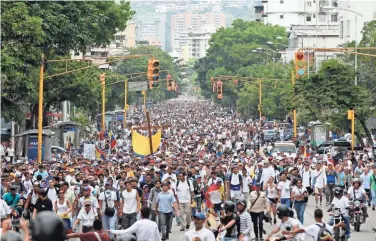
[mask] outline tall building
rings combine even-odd
[[[202,29],[202,31],[196,32],[192,32],[188,34],[188,39],[187,44],[188,48],[186,53],[184,50],[186,50],[186,46],[183,47],[183,53],[184,51],[183,57],[184,61],[186,61],[192,58],[201,58],[206,56],[206,52],[209,47],[209,41],[211,37],[211,35],[215,32],[215,28],[210,28],[210,26],[207,26]]]
[[[148,43],[155,43],[159,46],[164,50],[166,49],[165,33],[166,29],[166,14],[162,13],[156,13],[147,15],[136,14],[134,20],[136,24],[136,40],[145,40],[150,42]]]
[[[267,24],[280,25],[287,28],[286,34],[289,41],[289,47],[286,51],[286,61],[293,60],[293,54],[297,48],[305,47],[318,48],[334,48],[343,43],[356,40],[359,42],[361,38],[361,30],[364,22],[372,19],[373,12],[376,8],[376,1],[371,1],[363,0],[359,1],[353,0],[258,0],[255,4],[255,10],[256,20],[261,21]],[[318,67],[320,61],[335,57],[336,53],[330,52],[315,52],[316,68]],[[276,40],[269,40],[272,42]]]
[[[188,44],[188,40],[190,32],[198,32],[203,31],[203,26],[211,26],[215,29],[226,26],[226,15],[223,13],[210,12],[202,13],[197,13],[187,12],[185,13],[175,14],[171,16],[171,41],[172,49],[178,51],[176,52],[181,52],[183,47]]]

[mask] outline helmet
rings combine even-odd
[[[334,195],[342,195],[343,193],[343,192],[342,188],[338,187],[334,188],[333,192],[334,190]]]
[[[31,224],[31,230],[33,238],[33,240],[38,241],[50,241],[48,240],[64,241],[66,236],[65,227],[64,223],[63,223],[62,219],[53,212],[40,212],[36,217]]]
[[[358,182],[360,186],[361,182],[361,179],[359,178],[354,178],[353,181],[353,183]]]
[[[293,209],[289,208],[289,217],[294,218],[294,213]]]
[[[247,202],[244,200],[239,200],[237,203],[237,205],[240,204],[244,206],[245,209],[247,206]]]
[[[284,217],[289,217],[290,211],[289,207],[285,206],[287,205],[281,204],[283,205],[278,206],[277,210],[277,214],[278,218],[282,219]]]
[[[235,208],[235,204],[231,201],[226,201],[224,205],[224,209],[225,211],[234,212]]]

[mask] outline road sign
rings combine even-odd
[[[148,82],[146,81],[137,81],[135,82],[128,82],[128,91],[147,91],[148,89]]]

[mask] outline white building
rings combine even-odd
[[[259,2],[255,6],[255,10],[257,18],[267,24],[280,25],[287,28],[287,38],[289,38],[289,47],[286,51],[286,61],[293,60],[293,54],[299,47],[324,48],[334,48],[343,43],[356,40],[358,43],[361,39],[361,30],[364,22],[372,20],[376,7],[376,1],[372,0],[261,0],[262,7]],[[336,53],[330,52],[316,52],[315,55],[317,63],[323,60],[329,59],[334,57]],[[276,42],[274,39],[269,41]]]
[[[206,56],[206,52],[209,47],[209,40],[212,34],[213,33],[205,32],[197,32],[193,33],[193,32],[189,34],[188,41],[189,58],[201,58]]]

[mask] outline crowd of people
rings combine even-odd
[[[306,149],[306,153],[298,152],[295,158],[289,153],[277,153],[277,157],[271,155],[273,143],[263,141],[262,127],[258,121],[244,120],[233,112],[223,115],[220,107],[208,101],[190,100],[161,101],[150,109],[152,125],[172,124],[170,128],[163,128],[161,145],[153,155],[140,156],[133,152],[130,129],[121,130],[116,136],[116,146],[112,149],[108,139],[97,133],[81,140],[80,148],[74,152],[54,156],[40,164],[33,160],[24,161],[9,159],[2,168],[1,203],[2,235],[11,236],[12,223],[19,219],[17,228],[23,231],[25,239],[30,235],[26,227],[29,219],[32,227],[31,236],[36,240],[62,240],[74,237],[89,241],[106,240],[170,240],[173,225],[178,225],[186,241],[212,241],[218,238],[227,241],[237,240],[248,241],[253,237],[257,240],[269,240],[271,236],[280,232],[301,241],[308,235],[316,238],[326,231],[332,232],[334,228],[345,226],[347,238],[350,237],[349,199],[358,199],[365,203],[363,207],[364,216],[368,217],[367,206],[375,210],[376,200],[376,169],[371,158],[365,154],[350,153],[346,158],[336,163],[330,157],[320,158],[308,144],[310,140],[294,140]],[[325,225],[322,219],[324,206],[328,209],[333,206],[340,207],[343,211],[345,224]],[[88,160],[81,155],[84,143],[94,143],[105,152],[107,157]],[[304,214],[309,198],[315,198],[316,210],[314,214],[318,226],[305,226]],[[263,222],[275,224],[273,231],[266,235]],[[137,123],[145,123],[142,114]],[[47,225],[45,219],[56,226]],[[65,227],[63,232],[55,227]],[[320,222],[326,227],[321,229]],[[57,231],[50,231],[53,226]]]

